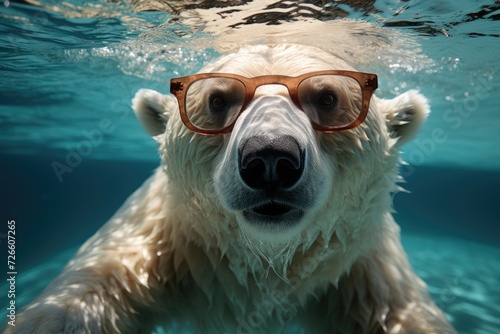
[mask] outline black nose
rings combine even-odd
[[[295,139],[290,136],[284,136],[276,137],[271,139],[264,136],[254,136],[247,140],[239,150],[239,170],[242,180],[250,187],[254,189],[275,190],[279,188],[285,189],[290,188],[296,184],[301,177],[304,168],[303,157],[303,151]]]

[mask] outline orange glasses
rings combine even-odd
[[[231,131],[238,117],[253,98],[257,88],[263,85],[282,85],[287,87],[289,95],[294,104],[308,116],[314,129],[328,133],[343,131],[354,128],[363,122],[368,112],[370,99],[373,93],[378,86],[377,76],[373,74],[342,70],[310,72],[296,77],[277,75],[269,75],[250,78],[234,74],[214,73],[205,73],[171,79],[170,92],[177,98],[182,120],[186,127],[202,135],[222,135]]]

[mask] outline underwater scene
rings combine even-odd
[[[481,0],[452,1],[394,0],[285,1],[243,0],[213,1],[110,0],[88,1],[21,0],[0,2],[0,205],[1,209],[0,236],[1,275],[0,286],[0,329],[7,324],[15,300],[15,313],[34,300],[57,275],[81,245],[99,229],[153,172],[160,162],[157,144],[142,128],[131,107],[131,100],[140,88],[151,88],[168,95],[170,79],[196,73],[207,63],[244,45],[285,42],[319,46],[345,59],[358,70],[378,74],[379,86],[375,93],[380,98],[392,98],[410,89],[418,89],[429,101],[431,112],[417,138],[401,147],[403,190],[394,195],[394,218],[401,228],[402,242],[413,268],[425,282],[434,301],[457,331],[466,334],[495,334],[500,332],[500,2]],[[181,332],[173,327],[169,333]]]

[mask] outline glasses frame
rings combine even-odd
[[[174,95],[177,99],[181,118],[185,126],[189,129],[199,134],[213,136],[227,134],[232,130],[236,121],[254,96],[257,88],[264,85],[276,84],[285,86],[288,90],[289,95],[293,102],[300,110],[304,111],[298,99],[298,86],[305,80],[311,77],[326,75],[338,75],[348,77],[355,80],[359,83],[362,93],[362,109],[360,114],[357,119],[347,125],[336,127],[323,126],[312,121],[310,122],[315,130],[326,133],[331,133],[345,131],[354,128],[362,123],[366,117],[369,109],[369,103],[373,93],[378,88],[378,79],[376,74],[344,70],[328,70],[311,72],[299,76],[269,75],[259,76],[250,78],[240,75],[224,73],[203,73],[170,79],[170,93]],[[243,84],[245,88],[245,97],[240,110],[232,123],[222,129],[212,130],[200,128],[190,122],[186,109],[186,93],[192,83],[208,78],[228,78],[237,80]]]

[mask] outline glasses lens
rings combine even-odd
[[[243,83],[237,79],[222,77],[212,77],[198,80],[192,83],[189,87],[186,93],[186,114],[191,124],[202,130],[221,130],[233,124],[238,116],[244,102],[245,96],[245,87]]]
[[[308,116],[312,122],[324,127],[333,129],[346,126],[356,121],[362,112],[362,91],[359,82],[351,77],[340,75],[318,75],[306,79],[301,82],[298,88],[298,98],[303,110]]]

